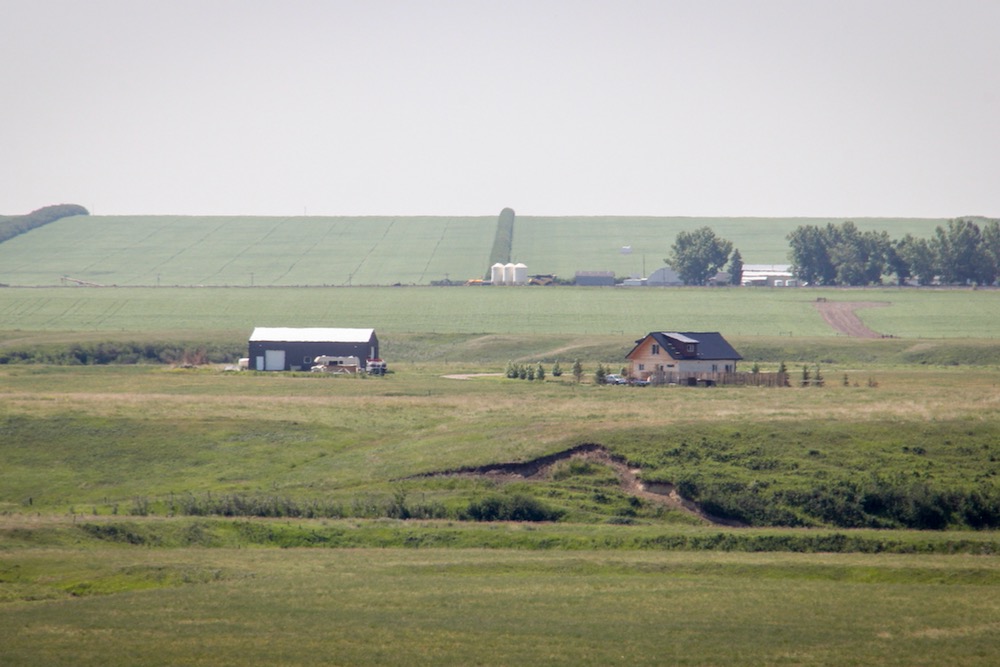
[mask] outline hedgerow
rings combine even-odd
[[[216,342],[184,344],[172,343],[147,343],[112,341],[91,342],[29,346],[5,349],[0,350],[0,364],[18,364],[93,365],[155,363],[174,364],[233,363],[246,354],[246,349],[241,346]]]

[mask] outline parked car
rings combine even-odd
[[[632,378],[628,380],[630,385],[637,386],[646,386],[650,384],[650,381],[647,379]]]
[[[621,376],[617,374],[607,374],[604,379],[605,384],[623,385],[629,383],[626,379]]]

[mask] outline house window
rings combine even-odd
[[[688,354],[692,354],[695,352],[695,348],[694,344],[690,343],[689,343],[687,344],[686,345],[686,351]]]
[[[660,348],[658,344],[653,344],[651,353],[654,355],[658,355],[659,353]]]
[[[312,362],[312,358],[308,356],[305,356],[303,360],[303,363],[306,364],[311,364]]]
[[[638,370],[640,371],[644,371],[644,364],[640,363],[639,365],[638,363]]]
[[[718,370],[718,365],[716,364],[712,364],[712,372],[717,372]]]

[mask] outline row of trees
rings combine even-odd
[[[88,211],[84,207],[73,204],[62,204],[40,208],[26,215],[6,217],[0,215],[0,242],[4,241],[62,218],[77,215],[89,215]]]
[[[812,284],[830,286],[859,286],[881,284],[885,276],[892,276],[899,285],[913,280],[922,285],[933,283],[991,285],[1000,277],[1000,220],[967,217],[949,220],[946,226],[938,226],[930,239],[918,238],[908,234],[897,240],[891,239],[885,231],[861,231],[850,221],[838,225],[830,223],[823,227],[812,225],[801,226],[788,235],[791,249],[790,255],[796,275],[802,280]]]
[[[499,263],[506,264],[511,261],[513,234],[516,215],[514,210],[510,208],[504,208],[499,215],[494,240],[489,259],[489,266]],[[488,281],[491,277],[489,268],[484,276]]]
[[[950,219],[946,225],[937,227],[932,239],[918,238],[910,234],[894,240],[884,231],[861,231],[852,220],[837,224],[799,226],[787,236],[790,246],[789,256],[796,277],[809,284],[824,286],[860,286],[881,284],[889,277],[899,284],[914,281],[922,285],[934,284],[993,285],[1000,277],[1000,220],[976,217]],[[687,285],[704,285],[728,264],[729,282],[736,285],[742,284],[743,258],[730,241],[717,236],[708,226],[696,230],[679,232],[668,256],[665,260]]]
[[[519,379],[533,381],[544,381],[546,376],[546,369],[540,361],[535,365],[517,363],[509,360],[505,372],[505,377],[512,379]],[[594,383],[599,384],[604,384],[607,376],[613,372],[611,368],[599,363],[594,374]],[[582,381],[584,374],[584,369],[580,360],[576,359],[573,364],[571,370],[574,380],[578,383]],[[558,360],[551,369],[552,376],[557,378],[563,376],[563,371]]]

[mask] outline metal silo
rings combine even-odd
[[[527,266],[521,262],[513,266],[513,275],[512,284],[517,285],[523,285],[527,283]]]
[[[502,285],[504,281],[504,265],[498,262],[491,266],[491,280],[492,284],[497,285]]]
[[[512,263],[508,263],[504,265],[504,276],[503,285],[510,285],[514,284],[514,275],[515,265]]]

